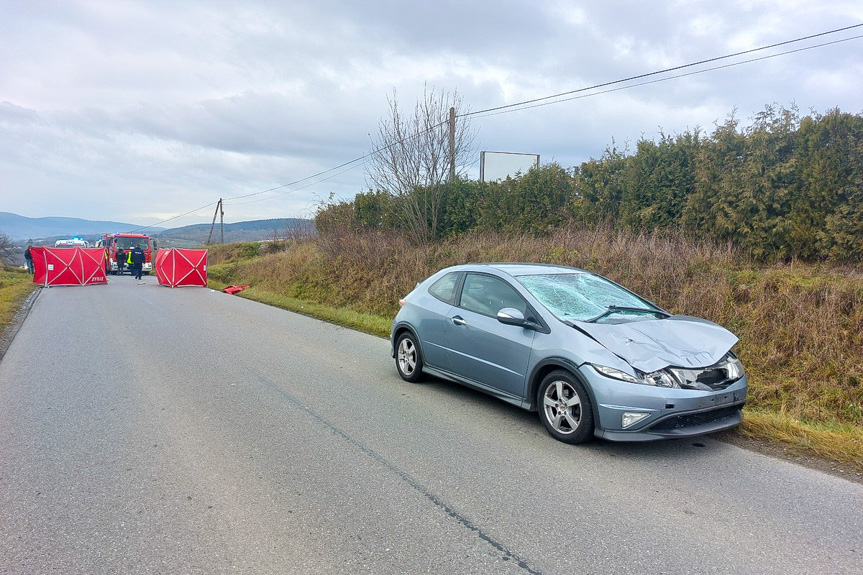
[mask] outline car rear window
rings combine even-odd
[[[440,300],[451,304],[455,298],[455,289],[458,283],[460,273],[456,272],[446,274],[446,275],[439,279],[430,286],[428,290],[431,295]]]

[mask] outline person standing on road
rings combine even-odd
[[[24,252],[25,263],[27,267],[28,273],[32,274],[34,273],[33,260],[32,253],[31,252],[30,245],[28,245]]]
[[[125,251],[122,247],[118,247],[116,253],[117,271],[118,275],[122,275],[126,262],[127,255]]]
[[[137,280],[141,280],[143,261],[144,263],[144,253],[139,243],[130,251],[130,256],[132,264],[130,271],[134,273]]]

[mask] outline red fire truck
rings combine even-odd
[[[145,257],[142,268],[143,274],[149,274],[153,269],[157,244],[156,240],[147,235],[128,233],[115,233],[113,234],[103,234],[96,243],[96,247],[104,247],[106,251],[105,270],[106,274],[116,274],[129,269],[130,258],[129,253],[136,245],[140,245]],[[117,249],[121,247],[126,254],[125,265],[120,268],[117,261]]]

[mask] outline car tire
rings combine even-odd
[[[416,342],[415,336],[410,332],[405,332],[398,337],[396,345],[396,354],[395,361],[398,373],[403,380],[413,383],[418,382],[422,376],[422,372],[423,362],[420,349]]]
[[[546,376],[538,388],[537,407],[540,418],[547,431],[557,440],[571,444],[582,443],[592,438],[594,433],[594,422],[591,401],[582,384],[570,372],[558,370]]]

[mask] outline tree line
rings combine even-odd
[[[421,241],[434,241],[470,233],[488,231],[518,234],[545,235],[562,226],[605,224],[637,231],[675,230],[697,238],[733,243],[759,261],[799,260],[863,263],[863,116],[833,109],[822,115],[814,112],[802,117],[796,108],[771,105],[755,116],[749,126],[743,126],[733,113],[709,135],[697,128],[673,136],[661,133],[658,140],[639,139],[633,151],[612,145],[599,157],[567,169],[554,162],[501,181],[483,183],[462,177],[430,185],[419,185],[399,194],[383,189],[361,192],[351,201],[330,201],[320,206],[314,222],[322,235],[344,231],[401,231]],[[418,212],[423,233],[416,234]]]

